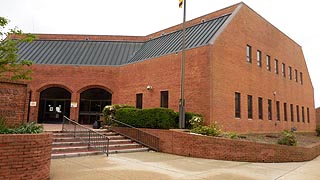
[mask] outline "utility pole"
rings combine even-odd
[[[186,19],[186,0],[183,0],[183,9],[184,7],[183,14],[183,22],[182,27],[183,25],[182,36],[182,49],[181,68],[181,73],[180,92],[179,111],[179,127],[180,129],[184,129],[185,127],[185,107],[184,90],[185,72],[185,62],[186,54],[185,56],[186,36],[186,27],[185,23]]]

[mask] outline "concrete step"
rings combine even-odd
[[[103,152],[92,148],[88,148],[87,143],[84,141],[89,140],[88,132],[77,132],[77,136],[81,136],[81,140],[79,137],[74,138],[74,134],[66,132],[56,131],[54,135],[52,150],[52,158],[64,158],[69,157],[86,156],[90,155],[103,154]],[[144,147],[140,144],[136,143],[129,139],[116,133],[112,132],[108,130],[99,130],[99,133],[105,134],[109,139],[109,154],[120,153],[137,152],[144,151],[148,151],[149,149]],[[107,140],[100,139],[96,141],[97,145],[101,144],[102,148],[107,142]],[[92,140],[92,136],[90,139]]]
[[[79,146],[86,145],[88,144],[82,141],[73,141],[61,142],[57,141],[59,142],[53,142],[53,147],[66,146]],[[121,139],[117,140],[111,140],[109,141],[109,145],[118,144],[127,144],[133,142],[129,139]],[[103,143],[103,142],[107,142],[105,141],[97,141]]]

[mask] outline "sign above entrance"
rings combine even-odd
[[[31,107],[33,107],[37,106],[37,102],[33,101],[31,101],[30,104]]]
[[[77,102],[71,102],[70,108],[71,107],[75,107],[73,108],[77,107]]]

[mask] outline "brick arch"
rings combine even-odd
[[[77,93],[81,94],[83,92],[89,89],[95,88],[99,88],[104,90],[112,94],[113,94],[113,91],[110,89],[102,85],[89,85],[87,86],[86,86],[78,90]]]
[[[66,90],[72,94],[73,92],[73,90],[72,90],[68,87],[66,85],[60,84],[47,84],[42,86],[40,86],[42,87],[38,89],[37,92],[39,92],[39,93],[45,90],[46,89],[54,87],[57,87],[62,88]]]

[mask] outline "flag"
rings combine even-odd
[[[183,0],[179,0],[179,8],[182,8],[183,4]]]

